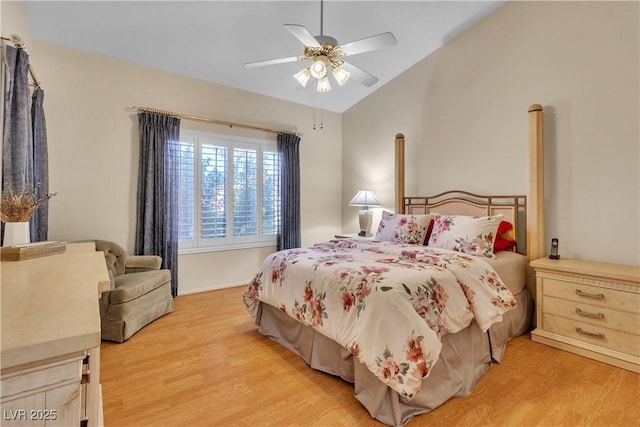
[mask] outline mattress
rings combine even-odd
[[[486,260],[494,269],[514,296],[518,294],[526,287],[526,257],[518,253],[509,251],[499,251],[496,255],[495,259],[486,258]]]

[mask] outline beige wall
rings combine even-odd
[[[426,195],[452,189],[464,189],[479,193],[527,194],[528,186],[527,110],[530,104],[539,103],[545,106],[547,243],[553,237],[559,237],[561,256],[640,266],[640,215],[639,4],[635,2],[510,2],[343,114],[343,205],[360,187],[370,187],[380,196],[386,209],[394,209],[393,149],[394,135],[402,131],[407,139],[407,195]],[[357,230],[357,212],[353,209],[343,209],[343,231]]]
[[[561,2],[553,3],[514,2],[507,4],[342,115],[324,112],[325,130],[314,132],[311,108],[31,40],[22,2],[1,2],[2,34],[18,33],[26,42],[36,71],[44,86],[50,154],[51,190],[59,193],[50,203],[50,238],[73,240],[101,237],[117,241],[133,249],[137,169],[137,119],[127,108],[137,104],[277,128],[294,126],[301,133],[303,246],[328,238],[338,231],[357,232],[357,209],[345,206],[358,189],[373,188],[388,209],[393,210],[393,140],[398,131],[407,136],[407,194],[430,194],[454,187],[482,193],[527,193],[527,107],[534,102],[546,106],[547,239],[559,237],[561,256],[640,265],[640,182],[638,3]],[[180,256],[180,286],[183,293],[247,282],[271,248]],[[183,121],[183,126],[202,129],[202,124]],[[208,128],[213,131],[229,132],[229,128]]]
[[[303,134],[300,145],[302,202],[301,207],[303,245],[330,238],[341,229],[341,115],[334,113],[324,112],[324,130],[313,130],[313,108],[183,77],[42,42],[34,41],[27,46],[34,67],[45,91],[44,101],[48,135],[50,170],[50,191],[59,193],[50,202],[50,239],[75,240],[97,238],[113,240],[132,251],[134,245],[138,148],[137,117],[127,109],[133,106],[147,106],[278,129],[295,130]],[[266,248],[183,255],[179,257],[179,284],[181,293],[239,284],[248,283],[264,258],[276,248]],[[181,127],[275,139],[275,135],[183,120]],[[2,22],[12,22],[24,13],[21,2],[8,7],[2,2]],[[25,32],[24,25],[15,31]]]
[[[13,34],[19,35],[28,47],[32,45],[31,31],[25,9],[21,1],[2,1],[0,4],[0,25],[1,35],[4,37],[8,37]]]

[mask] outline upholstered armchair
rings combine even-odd
[[[159,256],[139,255],[130,255],[121,247],[113,242],[102,240],[95,240],[96,250],[104,252],[111,283],[110,290],[102,294],[99,302],[100,308],[102,340],[121,342],[126,340],[142,328],[162,316],[173,311],[173,298],[171,292],[171,282],[170,269],[160,269],[162,260]]]

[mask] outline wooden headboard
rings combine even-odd
[[[398,133],[395,139],[395,168],[396,174],[395,191],[396,195],[395,208],[396,212],[415,213],[427,213],[432,209],[440,213],[480,215],[503,213],[505,220],[513,219],[512,223],[516,226],[515,237],[519,240],[518,249],[531,261],[545,256],[544,177],[544,140],[543,107],[538,104],[532,104],[528,111],[529,122],[528,127],[529,157],[529,190],[527,196],[483,196],[461,191],[451,191],[428,197],[406,197],[405,192],[405,173],[404,134]],[[531,270],[526,284],[535,299],[535,281]],[[524,242],[521,247],[520,240]]]
[[[509,233],[509,237],[518,241],[518,252],[526,255],[527,248],[526,221],[526,195],[479,195],[459,190],[452,190],[432,196],[422,197],[404,197],[403,212],[413,214],[423,214],[433,212],[449,215],[485,216],[503,214],[503,220],[510,222],[514,228]]]

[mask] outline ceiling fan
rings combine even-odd
[[[284,24],[285,29],[305,45],[304,55],[246,63],[245,67],[250,68],[283,63],[310,60],[311,64],[294,75],[300,87],[304,88],[312,76],[317,79],[316,91],[325,93],[331,89],[328,76],[330,70],[338,85],[342,86],[350,77],[368,87],[372,86],[377,82],[378,78],[356,66],[345,61],[345,57],[393,46],[397,44],[395,36],[389,32],[384,33],[340,45],[336,39],[323,34],[323,0],[321,0],[320,27],[320,36],[313,36],[303,25]]]

